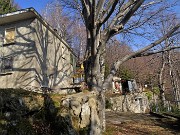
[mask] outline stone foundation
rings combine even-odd
[[[149,105],[147,96],[144,95],[146,94],[140,93],[137,93],[128,95],[123,95],[116,97],[112,97],[108,100],[111,105],[110,109],[111,108],[114,111],[123,112],[127,112],[142,113],[146,113],[149,109]]]

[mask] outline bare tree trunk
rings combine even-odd
[[[99,116],[101,124],[101,131],[105,131],[106,127],[105,112],[105,96],[103,91],[101,91],[98,96],[98,100],[99,110]]]
[[[176,84],[177,82],[176,75],[174,71],[174,68],[172,62],[171,53],[169,50],[168,57],[169,69],[169,73],[171,77],[171,84],[173,88],[173,94],[175,103],[178,108],[180,108],[180,101],[179,103],[180,98],[180,94],[178,90],[178,88]]]
[[[165,52],[163,53],[162,54],[162,64],[159,75],[159,81],[158,85],[160,92],[160,98],[161,104],[164,108],[165,106],[165,96],[164,89],[165,91],[164,84],[163,74],[166,62],[165,59],[165,54],[167,52]]]
[[[179,110],[180,108],[180,88],[178,82],[179,84],[178,79],[178,77],[176,76],[175,80],[177,91],[177,104]],[[176,74],[177,76],[177,71]]]
[[[175,63],[174,58],[169,59],[171,60],[171,63],[173,68],[174,78],[174,82],[176,89],[176,97],[177,101],[176,99],[177,104],[176,104],[179,110],[180,108],[180,86],[179,88],[180,79],[177,67],[177,65],[175,65]]]
[[[178,80],[177,73],[176,71],[175,83],[177,91],[176,93],[177,97],[177,106],[179,110],[180,108],[180,90],[178,82],[179,84]]]
[[[95,29],[93,31],[87,30],[87,50],[85,56],[84,69],[85,75],[85,79],[88,86],[90,90],[95,92],[97,97],[97,110],[91,110],[95,113],[99,113],[97,115],[99,118],[100,123],[96,122],[92,119],[91,124],[90,134],[98,134],[105,130],[105,97],[103,89],[102,91],[102,87],[104,76],[104,53],[105,43],[100,37],[100,31],[99,31]],[[96,108],[91,108],[94,109]]]

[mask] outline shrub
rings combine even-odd
[[[110,99],[106,99],[105,108],[108,109],[112,109],[112,103],[108,100]]]

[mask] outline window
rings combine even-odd
[[[7,28],[9,29],[5,29],[5,33],[4,44],[8,44],[16,42],[15,41],[15,28]]]
[[[13,58],[12,57],[8,58],[6,58],[2,57],[1,59],[0,57],[0,73],[5,73],[11,71],[12,71],[13,67]]]

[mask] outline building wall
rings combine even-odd
[[[3,57],[12,57],[13,59],[13,71],[8,72],[6,72],[11,74],[0,74],[0,84],[1,82],[0,88],[8,88],[23,87],[27,87],[30,85],[34,78],[34,72],[33,70],[35,69],[34,64],[33,57],[33,53],[34,41],[33,43],[31,39],[30,41],[31,30],[30,27],[29,27],[32,20],[26,20],[19,22],[15,22],[3,25],[0,26],[0,56]],[[15,38],[15,42],[14,44],[4,45],[5,29],[8,28],[12,28],[10,27],[15,27],[16,31]]]
[[[0,56],[7,57],[13,57],[13,71],[8,72],[11,74],[0,74],[0,84],[1,82],[0,88],[28,88],[32,89],[37,88],[41,86],[45,86],[53,88],[59,88],[63,85],[69,85],[72,81],[71,75],[73,72],[73,67],[70,63],[70,55],[71,51],[67,47],[58,37],[53,34],[51,30],[46,27],[37,19],[30,19],[11,23],[3,25],[0,25]],[[4,41],[4,34],[5,28],[16,27],[16,40],[14,44],[7,45],[3,45]]]
[[[73,70],[73,66],[70,61],[70,56],[72,53],[69,48],[65,45],[66,43],[62,40],[57,37],[53,32],[57,32],[51,30],[46,27],[37,19],[35,19],[32,23],[31,25],[34,29],[33,34],[33,38],[35,42],[36,50],[36,61],[37,59],[36,67],[37,71],[36,78],[36,82],[44,86],[48,86],[52,88],[59,88],[67,86],[68,87],[72,82]]]

